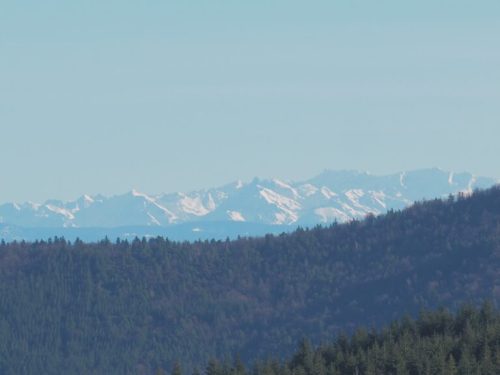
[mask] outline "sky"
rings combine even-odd
[[[0,202],[43,201],[50,198],[72,200],[85,193],[112,195],[136,189],[150,193],[185,191],[218,186],[238,179],[251,180],[254,176],[304,180],[326,169],[355,169],[381,174],[432,166],[500,178],[500,0],[342,1],[260,1],[185,1],[5,0],[0,2]]]

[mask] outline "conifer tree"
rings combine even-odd
[[[182,375],[182,371],[180,363],[176,361],[174,364],[171,375]]]
[[[484,345],[483,351],[483,355],[481,359],[480,366],[481,374],[484,375],[498,375],[498,373],[495,373],[495,367],[491,356],[491,352],[489,346],[487,342],[485,342]]]
[[[447,360],[444,375],[457,375],[458,371],[457,369],[455,360],[453,355],[451,354],[450,354]]]
[[[460,362],[459,360],[458,373],[461,375],[472,375],[474,374],[472,360],[472,358],[469,347],[464,347],[463,349],[462,347]]]
[[[245,375],[246,373],[245,367],[243,363],[239,354],[238,354],[235,359],[233,367],[233,374],[236,375]]]
[[[221,367],[220,363],[216,360],[214,359],[210,359],[206,368],[205,375],[220,375],[222,374]]]

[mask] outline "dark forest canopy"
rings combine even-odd
[[[160,238],[87,244],[80,241],[70,243],[62,239],[32,243],[0,243],[0,374],[72,374],[83,373],[104,374],[153,373],[159,368],[170,369],[176,359],[187,369],[202,366],[211,358],[224,358],[239,355],[245,364],[259,358],[282,358],[291,354],[301,337],[309,337],[313,343],[330,342],[340,331],[353,332],[356,326],[379,327],[407,313],[414,315],[421,309],[444,306],[454,310],[464,301],[477,304],[486,299],[496,304],[500,298],[500,188],[495,188],[464,197],[418,203],[403,211],[326,228],[301,229],[291,234],[258,238],[244,238],[233,241],[207,241],[191,243],[179,243]]]
[[[231,361],[211,359],[204,370],[206,375],[338,375],[346,374],[373,375],[379,374],[412,375],[430,374],[435,375],[479,374],[484,375],[500,375],[500,312],[489,303],[485,303],[480,309],[465,305],[454,315],[444,309],[436,311],[422,311],[416,321],[408,316],[396,321],[378,331],[359,328],[350,337],[341,334],[334,341],[315,348],[306,340],[302,340],[296,352],[285,361],[274,358],[257,361],[251,366],[246,366],[237,358]],[[175,363],[170,373],[174,375],[183,375],[181,364]],[[165,370],[159,369],[157,373],[166,374]]]

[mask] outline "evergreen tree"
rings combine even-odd
[[[182,375],[182,371],[181,366],[179,362],[175,362],[175,363],[172,370],[171,375]]]
[[[447,375],[457,375],[458,373],[455,360],[452,354],[450,354],[447,360],[444,374]]]
[[[222,375],[222,369],[220,364],[219,361],[218,361],[214,359],[210,359],[206,368],[205,375]]]
[[[236,375],[246,375],[246,370],[244,365],[241,359],[240,355],[237,355],[233,366],[233,374]]]
[[[462,347],[460,362],[459,360],[458,373],[461,375],[473,375],[474,373],[473,359],[472,358],[469,347],[464,347],[463,349]]]
[[[495,372],[495,368],[494,363],[491,356],[491,352],[487,341],[484,344],[483,351],[483,355],[480,364],[479,368],[482,375],[497,375],[499,374]]]

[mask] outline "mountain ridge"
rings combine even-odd
[[[374,175],[367,172],[348,170],[326,170],[314,177],[300,182],[257,178],[245,183],[240,180],[218,187],[187,192],[165,193],[150,195],[134,189],[124,194],[109,196],[85,194],[73,201],[49,200],[43,203],[6,203],[0,206],[0,225],[24,228],[100,228],[145,227],[173,228],[181,224],[236,222],[258,224],[268,226],[308,226],[361,219],[370,213],[375,215],[404,208],[419,200],[440,198],[459,193],[470,194],[474,189],[490,187],[500,182],[498,179],[476,176],[467,172],[456,173],[432,168],[408,171],[385,175]]]

